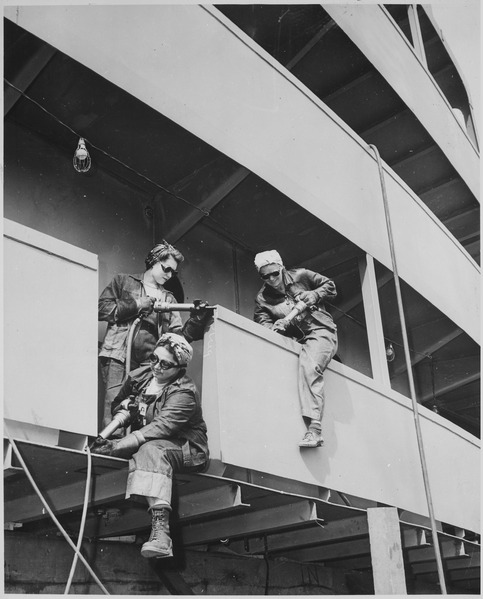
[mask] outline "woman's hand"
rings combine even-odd
[[[296,296],[296,300],[304,302],[308,307],[312,306],[316,304],[319,298],[317,293],[314,291],[302,291]]]
[[[146,316],[152,313],[154,308],[153,307],[156,299],[149,296],[144,296],[135,300],[138,308],[138,313],[142,314]]]
[[[288,326],[289,326],[289,322],[285,319],[278,319],[273,325],[273,330],[277,332],[285,332]]]

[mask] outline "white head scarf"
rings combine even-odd
[[[271,264],[277,264],[283,267],[283,262],[281,257],[279,253],[275,250],[269,250],[256,254],[254,262],[256,267],[258,271],[264,266]]]

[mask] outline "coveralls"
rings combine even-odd
[[[104,426],[109,423],[111,416],[111,405],[119,390],[125,375],[125,366],[128,334],[131,326],[138,315],[136,300],[147,295],[143,282],[143,274],[117,274],[100,295],[98,306],[98,320],[109,323],[99,354],[102,376],[105,386],[104,411],[103,422]],[[195,316],[188,319],[183,327],[179,311],[161,313],[153,312],[149,316],[144,316],[138,325],[133,337],[130,369],[138,368],[152,352],[159,337],[164,333],[169,332],[183,335],[190,342],[201,339],[203,335],[206,318]],[[177,303],[173,293],[160,288],[161,302]]]
[[[288,315],[297,301],[295,296],[302,291],[315,291],[319,299],[313,309],[308,309],[305,314],[299,315],[283,334],[294,338],[302,344],[298,366],[298,390],[302,416],[318,421],[322,420],[325,400],[324,387],[324,371],[337,351],[338,344],[337,327],[324,305],[324,299],[334,299],[337,294],[334,281],[316,272],[301,267],[289,270],[283,269],[282,276],[285,292],[281,292],[265,283],[258,293],[255,302],[254,321],[271,329],[276,321]]]
[[[135,495],[158,498],[165,507],[170,508],[171,502],[173,473],[181,471],[199,472],[207,468],[209,457],[206,425],[203,419],[200,396],[192,380],[181,372],[180,377],[166,385],[158,395],[146,395],[145,390],[153,377],[150,366],[143,366],[133,371],[128,376],[112,405],[113,413],[121,402],[129,397],[144,402],[146,406],[141,403],[141,410],[131,423],[131,435],[135,436],[138,442],[138,448],[133,448],[130,459],[126,493],[126,498]]]

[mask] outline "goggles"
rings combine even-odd
[[[151,365],[152,366],[160,365],[158,366],[163,370],[186,367],[188,364],[175,364],[171,362],[164,360],[160,360],[158,356],[153,352],[148,358]]]
[[[279,270],[277,271],[273,271],[273,272],[262,275],[260,275],[263,280],[267,280],[274,276],[274,278],[278,277],[281,271]]]
[[[174,270],[172,267],[168,266],[166,267],[160,262],[161,267],[164,273],[169,274],[170,274],[173,276],[174,276],[178,275],[178,271]]]

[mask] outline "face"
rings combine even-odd
[[[283,267],[278,264],[273,263],[264,266],[260,269],[259,273],[264,282],[269,285],[273,287],[277,287],[281,285],[282,281],[282,273]]]
[[[168,256],[168,257],[154,264],[152,268],[152,275],[156,283],[161,286],[165,284],[173,275],[173,272],[177,272],[178,263],[172,256]]]
[[[180,367],[176,358],[166,346],[158,346],[153,353],[159,360],[155,363],[151,362],[151,369],[158,383],[166,382],[174,378],[179,373]],[[173,366],[171,367],[165,367],[167,366]],[[166,364],[161,364],[162,362]]]

